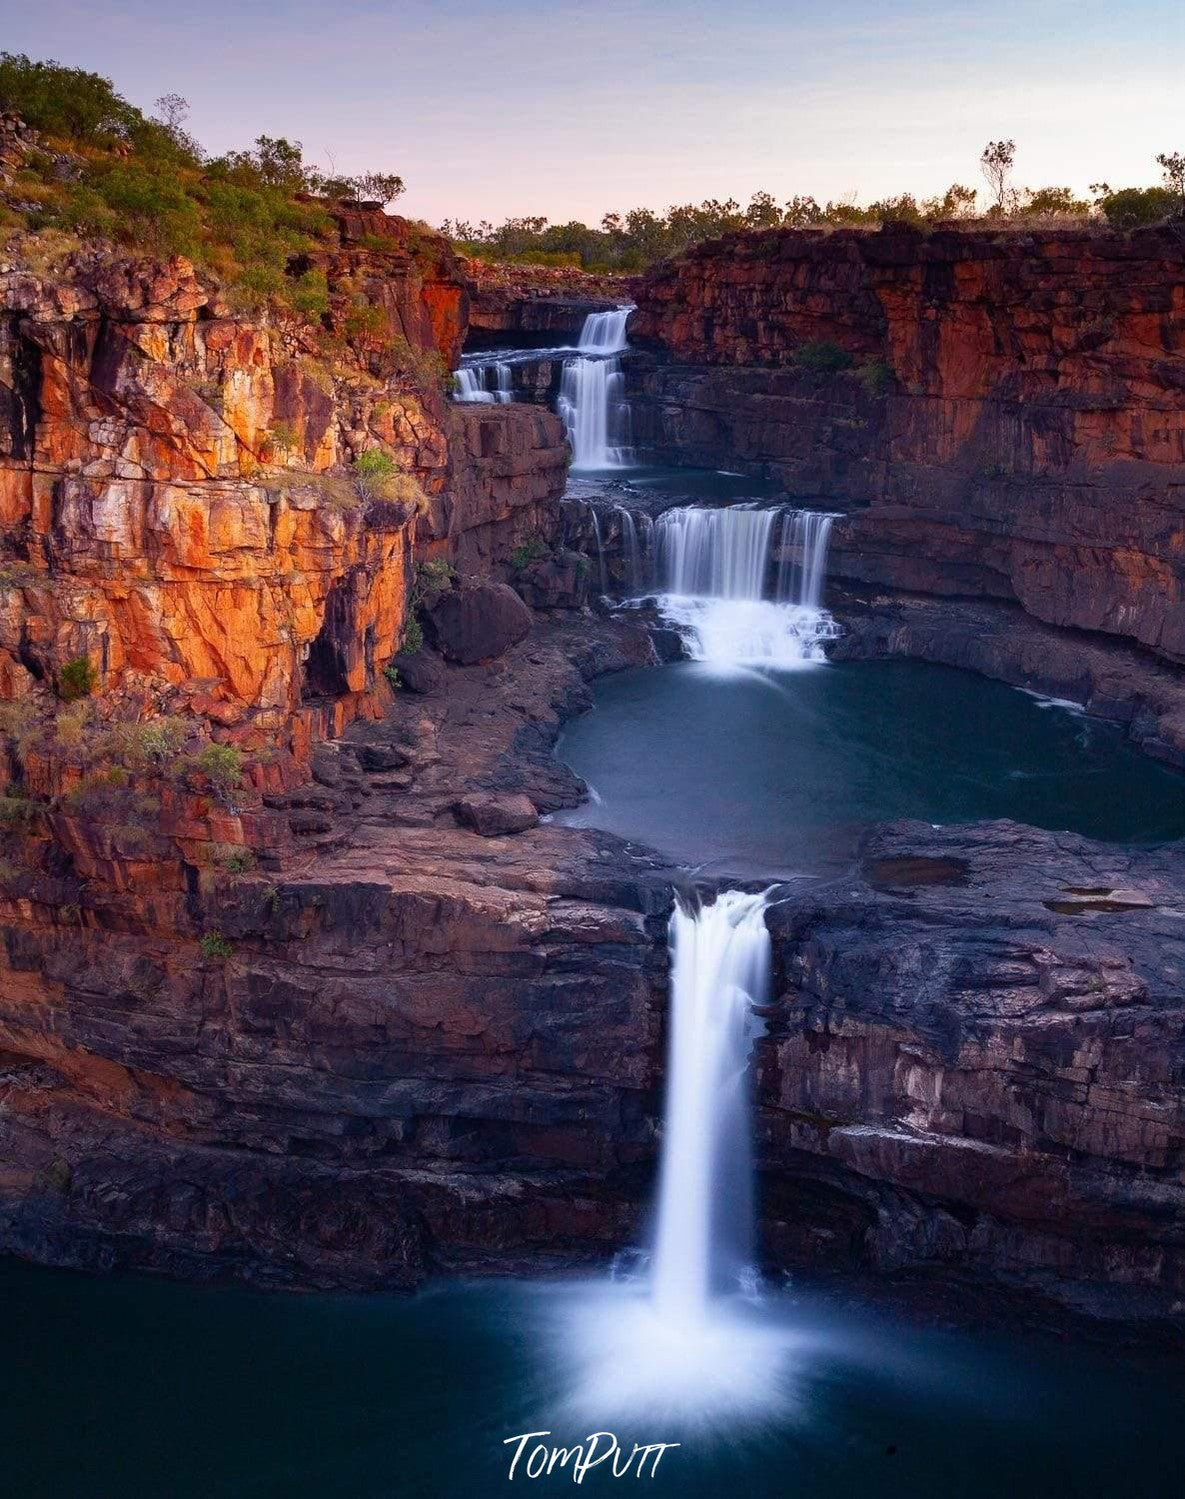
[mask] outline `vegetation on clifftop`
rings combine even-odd
[[[577,221],[552,225],[542,216],[512,217],[500,225],[446,220],[441,228],[466,254],[479,259],[516,263],[579,266],[588,271],[634,271],[685,251],[697,243],[737,231],[776,228],[874,228],[892,220],[926,228],[947,222],[994,227],[1072,226],[1095,223],[1126,230],[1185,215],[1185,156],[1163,153],[1156,158],[1165,186],[1114,189],[1107,183],[1094,184],[1088,200],[1064,185],[1022,190],[1011,185],[1016,143],[1004,140],[987,143],[979,161],[990,201],[981,210],[978,189],[955,182],[941,196],[919,199],[908,192],[862,205],[853,198],[818,203],[812,196],[797,196],[781,205],[769,192],[756,192],[745,208],[734,198],[676,205],[661,214],[644,207],[605,215],[598,230]]]
[[[157,100],[158,118],[148,117],[118,94],[109,80],[89,71],[0,52],[0,109],[20,118],[39,135],[16,159],[0,164],[0,231],[20,228],[58,238],[63,251],[88,238],[107,240],[151,253],[182,254],[216,274],[248,307],[274,300],[309,318],[317,318],[327,306],[324,273],[304,262],[322,243],[337,238],[325,202],[344,198],[389,203],[404,190],[396,175],[372,171],[353,178],[329,177],[304,160],[301,143],[261,134],[250,149],[209,158],[184,128],[188,105],[176,94]]]

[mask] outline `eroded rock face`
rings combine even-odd
[[[353,723],[340,739],[316,746],[311,784],[272,800],[298,847],[281,868],[247,869],[145,901],[96,882],[77,892],[77,907],[4,897],[0,919],[0,1248],[57,1264],[141,1266],[194,1276],[234,1275],[269,1285],[408,1286],[432,1271],[607,1256],[634,1234],[654,1152],[654,1096],[672,871],[603,834],[531,825],[516,810],[553,809],[579,799],[580,785],[549,753],[560,715],[587,699],[583,675],[649,659],[641,631],[608,641],[583,621],[517,647],[492,666],[448,667],[445,689],[431,698],[397,695],[384,719]],[[453,816],[458,800],[504,810],[521,830],[469,829]]]
[[[446,406],[439,380],[380,372],[381,356],[369,347],[325,349],[316,330],[291,320],[233,316],[219,294],[181,258],[165,264],[95,254],[49,276],[11,265],[0,270],[0,691],[15,698],[54,680],[65,662],[86,656],[97,668],[99,689],[159,711],[202,714],[222,725],[286,732],[307,698],[355,699],[376,686],[403,632],[413,548],[488,571],[528,535],[546,534],[546,508],[562,488],[566,456],[559,422],[547,412],[512,410],[474,418]],[[462,337],[468,292],[445,241],[408,240],[405,221],[342,210],[342,246],[326,253],[331,296],[343,278],[383,316],[391,337],[443,370]],[[392,500],[354,484],[350,464],[372,450],[388,456],[399,481]]]
[[[64,661],[86,655],[96,664],[103,689],[137,691],[182,711],[214,701],[228,718],[262,711],[279,726],[300,704],[305,658],[328,620],[343,651],[334,668],[334,692],[357,692],[371,684],[402,627],[414,509],[368,505],[340,473],[359,449],[382,447],[419,484],[442,487],[448,458],[439,402],[411,389],[387,398],[380,382],[338,383],[300,331],[250,324],[228,316],[186,263],[102,263],[63,285],[12,270],[0,278],[0,357],[13,393],[0,434],[0,520],[7,557],[0,599],[0,662],[15,691],[55,677]]]
[[[849,511],[833,537],[832,570],[853,580],[923,591],[1014,600],[1043,621],[1127,636],[1176,660],[1185,659],[1185,534],[1175,522],[1185,478],[1185,230],[1170,228],[1121,235],[1105,231],[919,232],[896,226],[879,233],[771,231],[714,241],[640,279],[630,336],[658,353],[658,364],[636,363],[632,377],[639,440],[688,461],[772,471],[792,494]]]
[[[835,1249],[886,1267],[939,1265],[1088,1298],[1087,1286],[1111,1288],[1099,1304],[1167,1312],[1185,1291],[1185,1105],[1180,1066],[1185,1041],[1184,950],[1179,914],[1185,894],[1180,851],[1136,852],[1001,822],[941,829],[914,823],[891,824],[871,835],[858,873],[829,885],[791,890],[771,910],[781,1001],[760,1055],[760,1161],[771,1177],[773,1208],[800,1183],[830,1205],[805,1226],[787,1218],[771,1224],[770,1246],[793,1263],[835,1234]]]

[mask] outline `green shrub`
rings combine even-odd
[[[359,300],[350,309],[344,318],[343,331],[348,339],[365,342],[386,342],[390,335],[390,327],[383,309]]]
[[[139,245],[144,244],[169,254],[182,254],[196,259],[200,254],[201,217],[197,203],[187,192],[170,164],[129,161],[102,168],[89,170],[83,190],[96,195],[115,220],[117,238]],[[93,227],[99,232],[111,232],[101,210]],[[81,223],[76,218],[74,227],[88,227],[85,214]]]
[[[813,340],[800,345],[795,352],[796,362],[807,370],[819,373],[835,373],[850,368],[853,362],[853,356],[831,340]]]
[[[381,449],[373,448],[362,453],[353,460],[352,471],[357,480],[371,480],[390,476],[397,472],[397,466],[393,458]]]
[[[162,770],[172,765],[182,751],[190,732],[190,725],[180,717],[164,716],[142,724],[119,724],[112,726],[98,744],[98,752],[132,769]]]
[[[1170,216],[1179,205],[1178,195],[1166,187],[1123,189],[1106,195],[1099,202],[1099,207],[1112,227],[1125,230],[1156,224]]]
[[[118,95],[109,79],[81,69],[65,67],[54,61],[32,61],[27,55],[0,52],[0,107],[20,114],[28,124],[46,134],[104,148],[127,141],[144,150],[168,151],[168,132],[156,122],[148,121],[141,112]]]
[[[393,690],[398,690],[401,685],[398,670],[393,663],[388,663],[383,672],[385,678]]]
[[[544,543],[538,538],[533,538],[513,549],[511,556],[511,567],[516,572],[525,570],[535,561],[546,554],[547,549]]]
[[[0,823],[10,828],[28,828],[35,820],[42,806],[30,798],[20,793],[12,793],[7,795],[0,795]]]
[[[329,297],[327,280],[324,270],[312,269],[301,275],[296,281],[295,288],[289,291],[288,300],[297,312],[313,320],[318,320],[329,311]]]
[[[65,701],[73,701],[90,696],[97,686],[99,674],[97,669],[89,657],[84,656],[67,661],[61,668],[58,675],[58,696]]]
[[[878,397],[888,393],[893,387],[895,379],[893,372],[889,365],[883,360],[876,360],[861,365],[854,372],[870,396]]]
[[[240,751],[232,746],[211,742],[193,758],[194,768],[207,778],[216,789],[230,791],[241,786],[243,777],[242,756]]]
[[[424,497],[414,476],[403,474],[390,454],[378,448],[372,448],[358,455],[351,464],[351,474],[358,493],[365,501],[408,499],[417,502]],[[409,481],[415,493],[404,493]]]
[[[400,649],[409,654],[413,654],[421,650],[424,644],[423,628],[416,614],[412,612],[407,617]]]
[[[225,961],[233,955],[233,946],[218,931],[205,934],[200,940],[199,947],[203,958],[210,961]]]
[[[235,874],[247,872],[254,867],[255,860],[252,851],[245,849],[237,849],[226,855],[222,860],[223,866],[229,873]]]

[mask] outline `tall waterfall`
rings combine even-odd
[[[557,1354],[574,1365],[573,1410],[589,1421],[646,1417],[676,1423],[719,1422],[731,1433],[737,1420],[760,1420],[784,1407],[789,1394],[791,1340],[747,1290],[753,1224],[748,1069],[750,1046],[760,1024],[751,1011],[769,998],[773,947],[764,921],[769,895],[727,891],[697,911],[677,908],[669,924],[672,955],[671,1018],[656,1227],[647,1272],[638,1274],[636,1256],[608,1285],[590,1291],[558,1325]]]
[[[557,405],[572,451],[573,470],[600,470],[629,466],[632,437],[629,406],[624,394],[624,377],[618,355],[628,347],[625,330],[632,304],[608,311],[591,314],[585,320],[575,355],[564,362]]]
[[[791,668],[823,661],[823,643],[836,635],[835,623],[821,606],[827,551],[833,516],[819,512],[746,506],[722,508],[679,507],[661,514],[655,524],[656,574],[662,612],[683,631],[691,656],[721,668],[761,665]]]
[[[754,1025],[751,1006],[768,1002],[772,946],[764,920],[767,896],[728,890],[695,913],[677,906],[671,920],[672,1010],[656,1236],[652,1265],[652,1292],[658,1316],[682,1321],[704,1317],[713,1294],[736,1284],[739,1273],[750,1263],[752,1211],[747,1063]]]

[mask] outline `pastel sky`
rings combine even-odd
[[[938,192],[955,180],[982,187],[977,158],[986,139],[1009,135],[1017,141],[1017,182],[1029,186],[1150,183],[1157,151],[1185,150],[1183,0],[798,0],[360,0],[102,0],[0,0],[0,47],[102,71],[146,110],[166,90],[191,100],[191,130],[209,151],[248,143],[261,132],[299,138],[308,157],[344,173],[371,167],[401,172],[409,187],[399,209],[437,224],[445,216],[496,219],[525,212],[597,222],[604,211],[769,190],[780,198],[806,192],[820,198]]]

